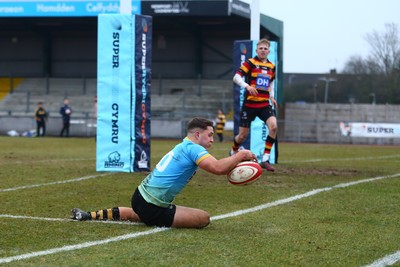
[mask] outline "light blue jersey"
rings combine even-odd
[[[180,193],[195,173],[201,161],[210,156],[209,152],[203,147],[197,144],[193,143],[187,136],[182,142],[174,147],[169,153],[164,156],[156,166],[156,167],[141,183],[138,188],[144,199],[149,203],[162,207],[168,207],[172,202],[177,194]]]

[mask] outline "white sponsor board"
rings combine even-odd
[[[343,136],[356,137],[362,137],[383,138],[400,138],[400,124],[388,123],[375,123],[353,122],[341,122],[339,123],[341,133]]]

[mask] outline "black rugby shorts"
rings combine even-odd
[[[136,189],[132,197],[131,202],[131,206],[134,211],[140,218],[142,222],[149,226],[167,227],[171,227],[173,222],[176,210],[176,206],[174,204],[170,204],[167,208],[157,206],[153,204],[147,202],[140,193],[139,189]]]

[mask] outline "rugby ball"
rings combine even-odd
[[[250,184],[254,182],[260,177],[262,173],[262,169],[258,163],[253,161],[245,161],[240,163],[233,169],[227,175],[229,183],[235,185],[245,185]]]

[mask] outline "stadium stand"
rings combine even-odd
[[[49,79],[43,78],[27,78],[22,80],[20,84],[15,87],[14,91],[6,96],[3,101],[0,102],[0,111],[10,113],[8,114],[23,113],[32,113],[39,101],[43,102],[46,109],[52,114],[58,113],[60,107],[64,98],[68,97],[74,105],[74,113],[80,113],[84,114],[89,113],[93,113],[93,98],[96,93],[96,79],[62,78],[53,78]]]
[[[204,116],[212,119],[217,109],[221,108],[227,111],[231,110],[232,100],[232,81],[228,80],[195,80],[185,79],[181,80],[175,79],[154,79],[152,82],[152,94],[151,98],[152,114],[153,117],[184,119],[195,114]],[[97,80],[94,78],[87,79],[79,78],[26,78],[15,88],[13,93],[7,95],[0,103],[0,112],[11,114],[32,114],[39,100],[43,102],[45,107],[49,112],[51,116],[59,116],[58,112],[64,98],[69,97],[75,116],[93,117],[93,98],[97,93]]]

